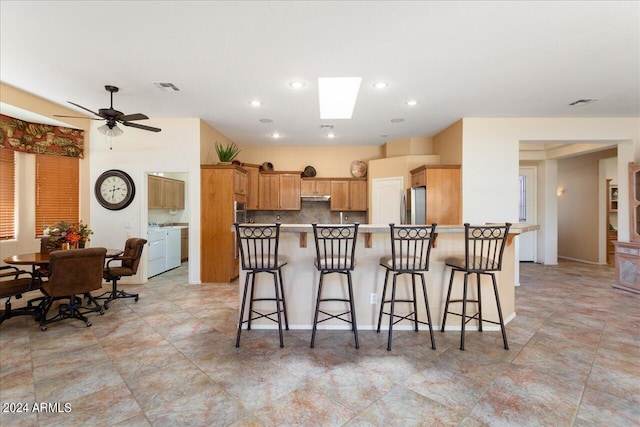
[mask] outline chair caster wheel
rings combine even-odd
[[[100,310],[99,313],[100,315],[104,315],[105,313],[105,311],[104,310]]]
[[[104,307],[104,309],[107,310],[110,308],[108,306],[105,302]]]
[[[41,331],[45,331],[47,330],[47,326],[43,326],[45,325],[41,326],[40,327]]]
[[[90,327],[92,325],[90,321],[89,323],[87,320],[86,325],[86,327]]]
[[[137,295],[134,299],[135,302],[138,302],[139,298]]]

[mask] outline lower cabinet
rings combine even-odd
[[[640,244],[632,242],[615,242],[616,252],[615,258],[616,270],[616,280],[613,287],[630,291],[636,293],[640,293],[640,282],[639,278],[640,272]]]
[[[189,256],[189,232],[188,228],[182,228],[181,231],[181,261],[183,262],[188,260]]]

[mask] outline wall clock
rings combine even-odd
[[[131,177],[126,172],[119,170],[114,169],[103,172],[97,179],[94,190],[97,201],[105,208],[111,210],[120,210],[125,208],[133,201],[135,194],[135,186]]]

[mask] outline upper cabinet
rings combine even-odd
[[[277,172],[270,172],[268,173],[260,173],[258,179],[258,186],[259,190],[258,197],[258,210],[300,210],[300,178],[299,173]]]
[[[461,177],[459,165],[425,165],[411,171],[411,177],[412,187],[426,187],[427,224],[434,223],[441,225],[454,225],[461,224],[462,220],[461,199]]]
[[[331,181],[323,179],[301,179],[301,195],[329,195],[331,190]]]
[[[246,204],[247,210],[257,210],[259,206],[259,165],[243,164],[241,165],[247,172]]]
[[[247,174],[238,170],[235,170],[233,175],[234,193],[240,196],[246,196],[247,192],[247,188],[248,182]]]
[[[368,199],[367,196],[367,181],[359,179],[355,180],[332,180],[330,193],[331,195],[331,199],[330,203],[332,211],[366,211]]]
[[[184,181],[164,177],[153,175],[148,175],[148,209],[185,209],[185,185]]]

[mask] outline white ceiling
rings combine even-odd
[[[61,104],[71,100],[92,110],[109,107],[105,83],[121,87],[113,106],[127,114],[142,112],[153,118],[199,117],[239,144],[317,145],[380,145],[383,141],[412,136],[431,136],[462,117],[640,117],[640,2],[632,1],[503,2],[301,1],[212,2],[132,1],[115,2],[77,1],[36,2],[0,1],[0,79],[6,83]],[[320,77],[363,77],[352,120],[320,120],[316,79]],[[598,102],[574,108],[567,104],[581,98],[599,98]],[[158,90],[154,82],[172,82],[180,92]],[[334,124],[335,139],[328,140],[320,124]],[[308,84],[297,92],[287,85],[296,78]],[[380,91],[371,86],[377,80],[389,81],[389,88]],[[265,103],[259,109],[248,105],[255,98]],[[274,142],[268,135],[278,131],[284,137]],[[416,98],[418,105],[410,108],[404,102]],[[262,118],[273,119],[272,124],[259,123]],[[393,118],[405,118],[403,123],[391,123]],[[126,127],[125,132],[144,132]]]

